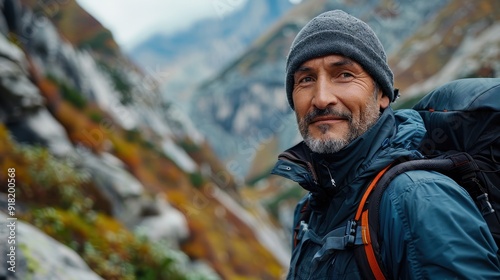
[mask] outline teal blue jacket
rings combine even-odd
[[[399,110],[395,112],[389,107],[383,113],[377,123],[364,134],[337,153],[329,155],[315,154],[302,142],[281,154],[272,172],[296,182],[310,192],[298,204],[295,211],[295,225],[299,224],[300,211],[307,199],[312,210],[310,217],[303,222],[298,232],[298,243],[293,250],[287,279],[363,279],[352,250],[332,249],[327,239],[335,229],[345,227],[347,221],[353,218],[364,190],[377,173],[399,157],[422,158],[417,149],[426,131],[419,114],[412,110]],[[380,216],[381,256],[390,279],[500,279],[500,264],[497,247],[481,214],[466,191],[449,178],[436,172],[419,170],[405,173],[393,180],[382,197]]]

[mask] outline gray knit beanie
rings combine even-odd
[[[294,73],[303,63],[311,59],[332,54],[338,54],[349,58],[360,64],[363,68],[377,83],[380,87],[384,95],[388,96],[392,102],[398,96],[393,87],[393,74],[387,63],[387,58],[383,47],[373,30],[364,22],[340,10],[333,10],[319,15],[310,21],[297,35],[292,44],[287,58],[286,75],[286,82],[285,87],[289,104],[294,109],[292,95],[294,84]]]

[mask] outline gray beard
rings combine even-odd
[[[318,139],[314,138],[308,134],[304,139],[304,141],[309,148],[314,152],[316,153],[327,154],[335,153],[339,151],[349,144],[351,142],[350,141],[343,139]]]
[[[335,153],[341,150],[357,138],[363,134],[371,127],[375,124],[380,116],[380,110],[376,101],[370,100],[366,106],[367,110],[364,112],[359,121],[354,121],[350,112],[340,112],[330,107],[323,110],[315,110],[305,116],[303,119],[299,120],[299,129],[306,144],[314,153],[330,154]],[[318,116],[322,116],[323,115],[333,115],[343,117],[347,119],[349,124],[349,132],[341,138],[334,138],[322,139],[311,136],[309,132],[308,126],[313,119]],[[327,124],[319,126],[320,131],[324,134],[330,129],[330,125]]]

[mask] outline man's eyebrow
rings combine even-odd
[[[348,58],[344,58],[340,60],[330,63],[330,66],[333,67],[349,66],[353,66],[355,65],[354,61]],[[301,72],[308,72],[312,71],[312,68],[307,66],[301,66],[293,73],[295,74]]]
[[[354,65],[354,63],[351,59],[345,58],[343,59],[332,63],[329,65],[336,67],[349,65],[350,66]]]
[[[330,63],[330,66],[333,67],[352,66],[356,65],[353,60],[352,60],[348,58],[342,58],[344,59]],[[302,65],[293,73],[294,75],[301,72],[311,72],[312,70],[312,68],[311,67]]]
[[[313,69],[311,67],[305,66],[301,66],[293,73],[295,74],[299,72],[309,72]]]

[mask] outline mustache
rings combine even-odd
[[[303,121],[306,124],[310,124],[315,118],[319,117],[328,116],[345,118],[346,119],[350,122],[352,121],[352,114],[349,112],[345,112],[338,110],[337,110],[332,107],[328,107],[324,109],[321,109],[315,108],[310,112],[304,116]]]

